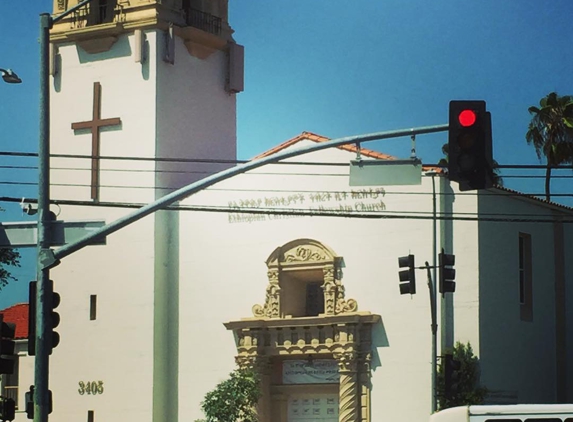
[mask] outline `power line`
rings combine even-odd
[[[172,158],[150,157],[139,157],[135,156],[131,157],[119,156],[96,156],[81,154],[50,154],[50,158],[71,158],[90,159],[97,158],[101,160],[138,161],[160,162],[183,163],[196,163],[219,164],[242,164],[252,160],[223,159],[205,158]],[[280,161],[272,164],[304,165],[329,166],[349,166],[349,163],[323,162],[308,162]],[[503,165],[501,164],[496,167],[502,169],[547,169],[547,165],[537,165],[515,164]],[[37,157],[38,153],[26,152],[0,151],[0,156],[23,157]],[[573,165],[550,166],[555,170],[567,169],[569,170],[573,169]],[[439,164],[423,164],[424,167],[446,167],[445,165]]]
[[[108,173],[115,172],[138,173],[173,174],[211,174],[212,171],[202,170],[169,170],[153,168],[154,169],[131,169],[109,168],[101,168],[99,172]],[[347,173],[298,173],[289,173],[286,175],[307,176],[321,176],[348,177]],[[515,175],[509,174],[499,176],[505,179],[513,178],[534,179],[545,179],[545,175]],[[38,166],[8,165],[0,165],[0,169],[33,170],[37,170]],[[91,169],[86,167],[51,167],[51,170],[66,171],[91,171]],[[258,172],[254,173],[247,173],[245,174],[251,176],[274,175],[285,175],[285,173],[273,172]],[[552,175],[550,179],[572,179],[573,175]]]
[[[197,170],[174,170],[152,169],[129,169],[107,168],[99,168],[100,172],[104,173],[113,172],[142,173],[171,174],[212,174],[212,171],[205,170],[201,171]],[[295,173],[289,173],[286,175],[307,176],[341,176],[348,177],[348,173],[302,173],[299,172]],[[69,171],[67,170],[76,171],[80,171],[91,172],[91,168],[83,167],[84,168],[76,167],[51,167],[50,170]],[[4,166],[0,165],[0,169],[14,169],[37,170],[38,166]],[[248,173],[248,172],[243,175],[253,176],[272,175],[285,175],[285,173],[273,172],[264,172]]]
[[[164,208],[168,210],[227,213],[233,215],[234,222],[248,222],[247,219],[242,220],[240,215],[263,215],[300,216],[352,218],[369,219],[385,219],[394,220],[398,219],[415,220],[434,220],[432,212],[411,213],[398,211],[391,212],[385,211],[371,211],[367,213],[342,211],[280,208],[243,208],[239,209],[230,207],[199,205],[199,206],[174,205]],[[435,216],[436,220],[522,223],[552,223],[556,222],[567,223],[573,223],[573,216],[568,218],[539,218],[538,214],[483,214],[479,215],[475,213],[440,213]],[[85,206],[108,208],[125,208],[136,209],[147,204],[140,203],[100,202],[63,200],[51,200],[52,205]],[[21,202],[19,198],[5,197],[0,197],[0,202]]]
[[[244,189],[239,188],[229,189],[215,188],[211,187],[204,190],[206,192],[214,191],[227,192],[242,192],[254,194],[263,192],[270,193],[282,193],[303,194],[307,193],[322,194],[344,194],[350,196],[362,193],[368,193],[370,189],[357,187],[356,190],[347,191],[319,190],[307,190],[299,189],[295,190],[281,189],[258,189],[260,188]],[[545,193],[509,192],[505,191],[497,192],[485,192],[472,191],[468,192],[436,192],[435,195],[440,196],[473,196],[480,195],[511,197],[511,196],[522,197],[526,197],[545,196]],[[179,187],[151,186],[108,185],[99,184],[101,188],[116,189],[160,190],[169,191],[175,191]],[[415,192],[393,191],[384,190],[378,193],[383,197],[387,195],[411,195],[430,196],[435,193],[429,192]],[[0,181],[0,185],[23,186],[37,186],[37,182]],[[91,184],[71,183],[54,183],[50,186],[65,187],[72,187],[89,188]],[[573,197],[573,193],[551,193],[551,197]]]
[[[243,192],[253,194],[264,192],[267,193],[290,193],[294,194],[301,193],[332,194],[341,194],[351,196],[369,192],[369,188],[362,188],[358,187],[354,190],[348,191],[327,190],[283,189],[262,189],[256,188],[248,189],[242,188],[226,189],[209,187],[203,192],[211,192],[215,191],[224,192]],[[174,191],[180,188],[176,187],[156,186],[105,185],[104,185],[100,184],[100,188],[115,189],[146,189]],[[498,196],[500,193],[471,191],[472,192],[436,192],[435,195],[440,196],[474,196],[478,195],[485,196]],[[392,191],[385,190],[377,193],[383,197],[386,195],[413,195],[432,196],[433,192],[414,192]],[[83,183],[52,183],[50,186],[82,188],[88,188],[92,185]],[[37,186],[39,182],[30,182],[0,181],[0,185],[21,186]],[[545,196],[545,193],[508,192],[504,192],[503,196],[518,196],[522,197],[535,196]],[[560,197],[573,197],[573,193],[551,193],[551,196]]]
[[[135,156],[131,157],[119,156],[98,156],[79,154],[50,154],[50,158],[63,158],[90,159],[96,158],[102,160],[132,161],[153,162],[180,163],[194,163],[217,164],[242,164],[250,162],[252,160],[221,159],[205,158],[172,158],[150,157],[139,157]],[[348,166],[350,163],[320,162],[306,162],[285,161],[272,163],[282,165],[286,164],[291,165],[304,165],[327,166]],[[24,153],[0,151],[0,156],[23,157],[37,157],[38,153]]]

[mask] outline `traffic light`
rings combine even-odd
[[[50,355],[53,349],[60,343],[60,335],[53,330],[59,325],[60,317],[58,313],[53,310],[60,304],[60,295],[56,292],[53,291],[53,281],[49,280],[47,284],[46,303],[51,304],[51,306],[47,313],[48,339],[49,341],[48,346]],[[36,332],[36,306],[37,282],[35,281],[31,281],[29,287],[29,293],[28,348],[28,354],[33,357],[36,353],[36,346],[35,342]]]
[[[398,258],[399,268],[403,268],[408,267],[408,269],[399,271],[399,278],[400,282],[399,286],[400,290],[400,294],[410,294],[412,295],[416,293],[415,276],[415,266],[414,255],[410,254],[410,255]]]
[[[29,284],[29,301],[28,324],[28,356],[35,356],[36,326],[36,281],[31,281]]]
[[[48,303],[51,303],[51,308],[48,314],[48,327],[50,331],[48,335],[51,340],[49,347],[49,353],[51,354],[53,348],[57,347],[60,341],[60,337],[59,333],[53,330],[60,324],[60,316],[57,312],[53,311],[59,306],[61,299],[59,294],[52,289],[54,284],[52,280],[49,280],[48,287]]]
[[[443,294],[450,292],[455,292],[455,275],[456,273],[453,267],[455,263],[455,255],[451,254],[446,254],[442,247],[442,251],[439,255],[439,292]]]
[[[7,323],[3,321],[3,315],[0,315],[0,374],[13,374],[15,361],[14,359],[15,345],[14,336],[15,338],[15,324],[11,323]]]
[[[10,398],[2,397],[0,405],[0,421],[11,421],[15,419],[15,414],[16,404],[14,399]]]
[[[33,419],[34,417],[34,387],[35,386],[31,385],[29,391],[25,393],[25,410],[28,419]]]
[[[29,391],[25,393],[25,410],[28,419],[34,419],[34,387],[33,385],[29,387]],[[53,405],[52,394],[51,390],[48,390],[48,413],[51,414],[53,410]]]
[[[491,115],[486,110],[485,101],[451,101],[449,109],[448,165],[448,172],[450,180],[459,182],[459,190],[464,191],[488,188],[492,186],[493,169],[491,123]]]
[[[452,400],[453,396],[457,393],[459,382],[459,372],[461,368],[461,364],[460,361],[455,360],[452,354],[445,354],[444,359],[444,382],[445,380],[444,390],[445,396],[447,400]]]

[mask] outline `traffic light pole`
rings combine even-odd
[[[436,412],[437,406],[436,388],[437,382],[437,334],[438,328],[437,321],[436,298],[436,292],[435,285],[432,280],[431,269],[436,267],[434,266],[430,266],[426,260],[424,267],[427,271],[428,284],[430,300],[431,320],[432,342],[432,379],[431,383],[432,401],[432,412]]]
[[[50,129],[49,88],[49,31],[52,24],[50,14],[41,14],[40,19],[40,66],[39,79],[40,87],[39,146],[38,153],[39,163],[38,224],[37,277],[36,310],[36,330],[35,347],[36,351],[35,362],[34,422],[46,422],[48,418],[48,378],[49,356],[48,345],[46,340],[48,332],[47,315],[49,311],[48,294],[47,288],[49,283],[49,268],[45,268],[43,264],[46,253],[50,247],[50,225],[49,208],[50,198],[49,161],[50,147],[49,143]]]
[[[433,332],[432,341],[432,404],[431,409],[434,413],[437,409],[437,396],[436,392],[437,376],[437,312],[436,308],[437,296],[437,282],[436,284],[437,276],[436,272],[437,264],[437,209],[436,186],[435,182],[436,172],[434,171],[431,176],[432,178],[433,214],[433,278],[434,282],[431,288],[430,296],[433,296],[432,321],[432,334]],[[442,325],[442,331],[444,328]]]
[[[38,209],[37,270],[36,317],[36,329],[35,346],[36,351],[34,373],[35,382],[34,395],[34,422],[47,422],[49,410],[49,356],[51,348],[51,329],[49,325],[52,302],[52,292],[50,286],[50,265],[52,253],[51,248],[50,228],[52,221],[49,208],[50,200],[50,177],[49,168],[50,146],[50,97],[49,74],[49,32],[54,23],[87,4],[93,0],[84,0],[61,14],[53,18],[47,13],[40,14],[39,41],[39,52],[40,56],[39,71],[39,134],[38,157],[39,178],[38,185]]]

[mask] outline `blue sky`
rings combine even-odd
[[[485,99],[492,115],[494,155],[499,164],[539,164],[533,148],[526,145],[524,137],[530,117],[526,109],[552,90],[562,95],[572,94],[573,56],[569,53],[573,32],[569,17],[573,15],[573,3],[569,0],[538,1],[530,0],[443,0],[432,2],[417,0],[230,0],[229,16],[237,42],[245,46],[245,91],[238,96],[238,158],[249,158],[307,130],[333,138],[364,133],[447,123],[448,104],[451,99]],[[37,152],[38,126],[38,14],[51,10],[52,2],[48,0],[0,2],[0,67],[14,69],[25,82],[19,85],[0,84],[0,151]],[[37,175],[34,171],[0,169],[0,196],[36,197],[36,186],[8,185],[8,181],[35,183]],[[15,272],[20,280],[0,292],[0,309],[14,302],[27,300],[27,281],[34,279],[33,251],[25,252],[25,266]],[[418,154],[426,164],[439,161],[441,145],[447,140],[445,134],[418,137]],[[369,143],[367,147],[403,157],[409,156],[410,139]],[[506,186],[530,193],[543,192],[543,179],[505,178]],[[15,203],[0,203],[7,211],[0,214],[0,221],[12,221],[24,218]],[[553,193],[573,193],[570,178],[552,181]],[[9,159],[0,156],[0,165],[36,165],[35,159]],[[513,170],[504,175],[543,175],[542,171]],[[554,198],[573,207],[573,197]],[[558,175],[573,176],[573,172],[565,170]]]

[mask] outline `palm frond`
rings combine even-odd
[[[550,168],[555,165],[569,163],[573,163],[573,96],[560,96],[555,92],[551,92],[540,100],[540,108],[533,106],[529,107],[528,110],[532,117],[525,135],[526,140],[528,144],[533,146],[540,161],[542,156],[545,156],[547,165],[546,180],[546,199],[550,201],[550,194],[549,185],[551,174]]]

